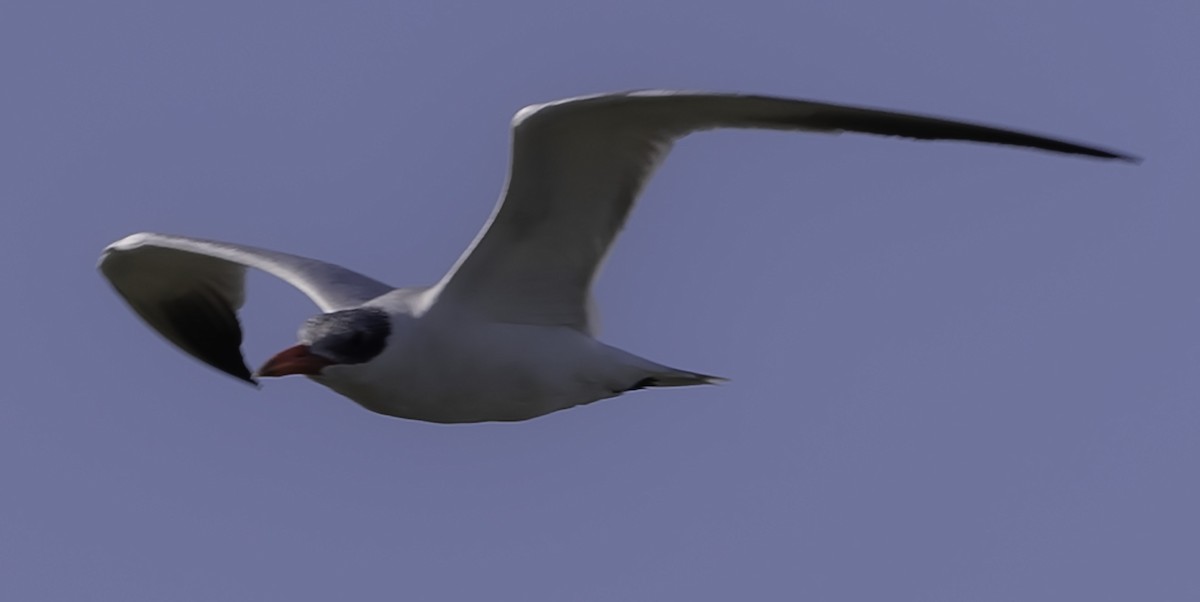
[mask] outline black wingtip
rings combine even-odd
[[[830,131],[850,131],[929,140],[961,140],[1039,149],[1048,151],[1122,161],[1136,164],[1142,161],[1140,157],[1074,142],[1020,131],[980,124],[934,117],[855,107],[814,103],[823,107],[817,114],[805,114],[798,122],[794,119],[779,119],[779,123],[798,125],[803,124]]]
[[[220,356],[212,356],[200,359],[214,368],[239,380],[257,387],[259,384],[255,378],[255,374],[251,372],[242,359],[239,349],[235,348],[236,356],[231,356],[227,354],[224,357]]]
[[[254,377],[258,376],[250,371],[240,360],[237,364],[219,365],[212,362],[204,361],[212,367],[240,381],[257,388],[261,388],[261,383]]]
[[[241,350],[243,336],[236,312],[223,295],[213,288],[205,286],[173,299],[162,302],[159,311],[165,327],[160,329],[163,334],[187,352],[210,366],[235,378],[257,387],[258,383],[245,362]]]
[[[1069,147],[1064,149],[1054,149],[1062,152],[1085,155],[1103,159],[1112,159],[1134,164],[1142,164],[1143,158],[1138,156],[1105,149],[1085,146],[1072,143],[1069,143]]]

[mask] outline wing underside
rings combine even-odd
[[[261,269],[284,280],[300,289],[324,311],[334,311],[356,306],[390,291],[392,287],[338,266],[302,257],[233,244],[184,237],[142,233],[120,240],[105,249],[98,267],[118,293],[143,320],[168,340],[189,354],[217,369],[247,382],[255,382],[241,352],[243,335],[238,315],[245,298],[245,273],[247,266]]]

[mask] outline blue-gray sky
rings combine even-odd
[[[0,415],[0,595],[11,600],[972,600],[1193,600],[1199,598],[1200,307],[1196,36],[1196,2],[969,2],[846,0],[840,2],[624,0],[580,5],[558,2],[121,2],[8,2],[0,12],[0,194],[7,212],[0,224],[5,381]],[[451,264],[489,213],[506,171],[509,116],[522,105],[578,94],[649,86],[779,94],[960,117],[1079,139],[1147,156],[1142,166],[958,144],[744,132],[702,134],[680,143],[646,193],[599,281],[604,340],[658,361],[733,378],[726,386],[639,393],[515,425],[436,426],[376,416],[301,378],[272,381],[257,391],[186,358],[142,325],[93,270],[102,246],[135,230],[154,230],[235,241],[324,258],[398,285],[430,283]],[[313,306],[285,284],[255,275],[244,319],[251,364],[288,345]]]

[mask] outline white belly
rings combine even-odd
[[[379,357],[365,364],[329,367],[312,379],[351,399],[370,410],[387,415],[434,422],[466,422],[523,420],[620,394],[638,382],[654,364],[601,343],[582,333],[560,327],[480,323],[449,328],[414,329],[400,334]]]

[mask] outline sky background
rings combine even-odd
[[[820,600],[825,601],[1200,600],[1200,272],[1197,2],[778,0],[697,3],[667,0],[460,2],[11,2],[0,8],[0,251],[3,388],[0,398],[0,597],[9,600]],[[646,191],[598,282],[603,340],[659,362],[733,378],[727,386],[641,392],[519,424],[439,426],[377,416],[302,378],[271,381],[258,391],[187,358],[141,324],[93,269],[102,247],[144,229],[245,243],[329,260],[399,286],[431,283],[450,266],[489,213],[506,173],[510,115],[524,105],[573,95],[648,87],[756,92],[921,112],[1043,132],[1146,156],[1141,166],[984,146],[761,132],[714,132],[681,142]],[[256,273],[243,317],[251,366],[288,345],[314,306],[287,285]]]

